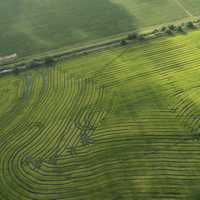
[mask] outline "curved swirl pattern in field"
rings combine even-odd
[[[0,91],[2,95],[0,99],[0,199],[5,200],[96,200],[185,199],[194,199],[194,195],[198,196],[197,188],[200,182],[199,141],[200,106],[199,89],[199,71],[200,55],[199,49],[192,45],[198,33],[194,33],[191,35],[159,40],[130,46],[113,49],[84,56],[59,63],[55,66],[24,72],[18,75],[11,75],[0,78]],[[193,53],[189,53],[192,47]]]

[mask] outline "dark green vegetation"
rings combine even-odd
[[[35,54],[49,50],[66,47],[70,48],[99,41],[101,41],[106,38],[112,37],[125,32],[143,29],[152,26],[171,22],[185,18],[191,18],[198,15],[200,2],[196,0],[190,0],[190,2],[181,0],[167,0],[163,1],[157,0],[94,0],[61,0],[57,1],[51,0],[6,0],[8,1],[0,0],[0,56],[15,53],[17,53],[19,57],[29,55]]]
[[[0,199],[5,200],[97,200],[154,200],[199,199],[200,171],[200,134],[199,130],[200,118],[200,98],[199,94],[200,82],[200,55],[199,31],[185,35],[152,41],[144,41],[143,44],[127,45],[123,47],[83,56],[60,63],[53,66],[0,77]]]

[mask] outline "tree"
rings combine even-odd
[[[30,68],[34,68],[39,66],[39,64],[36,60],[32,60],[32,62],[30,64]]]
[[[183,26],[178,26],[177,28],[177,32],[178,31],[183,33],[184,31],[182,27]]]
[[[18,69],[20,68],[16,67],[13,69],[13,73],[16,75],[18,75],[20,70]]]
[[[122,39],[120,43],[122,46],[126,45],[127,44],[126,40]]]
[[[142,42],[143,40],[144,42],[145,38],[143,35],[139,35],[138,38],[138,40]]]
[[[154,34],[159,32],[159,30],[157,29],[155,29],[151,32]]]
[[[54,63],[54,59],[50,57],[46,57],[44,60],[45,64],[49,65]]]
[[[161,31],[165,32],[167,28],[164,26],[161,28]]]
[[[131,33],[133,34],[129,34],[127,38],[128,40],[132,40],[137,39],[138,36],[137,33]]]
[[[190,28],[195,28],[194,23],[191,21],[187,23],[187,27]]]
[[[173,25],[169,25],[168,28],[173,31],[176,29],[176,26],[172,24]]]
[[[170,35],[174,35],[173,34],[172,30],[168,29],[167,28],[165,32]]]

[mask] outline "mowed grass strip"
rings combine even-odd
[[[0,77],[0,90],[5,92],[5,97],[1,98],[0,113],[1,124],[0,139],[0,200],[33,200],[69,199],[74,200],[89,199],[93,200],[140,199],[198,199],[198,186],[200,182],[200,168],[199,155],[200,139],[199,135],[200,113],[200,100],[199,95],[200,82],[199,77],[200,55],[199,42],[200,32],[196,31],[186,35],[160,39],[108,50],[61,62],[56,65],[28,71],[15,75]]]

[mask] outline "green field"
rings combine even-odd
[[[200,84],[200,31],[195,31],[187,35],[160,39],[104,51],[61,62],[53,66],[38,69],[33,71],[29,70],[17,75],[7,75],[0,78],[0,200],[7,200],[147,200],[167,200],[186,199],[196,200],[200,198],[199,188],[200,182],[200,134],[199,130],[200,118],[200,98],[199,94]]]
[[[180,20],[186,18],[199,15],[200,9],[200,4],[199,0],[100,0],[61,0],[57,1],[49,0],[0,0],[0,56],[16,53],[20,57],[39,53],[54,49],[64,48],[81,47],[79,46],[93,43],[97,41],[102,41],[106,38],[110,38],[119,34],[137,30],[146,29],[151,26],[158,25],[165,23],[172,23],[176,20]]]

